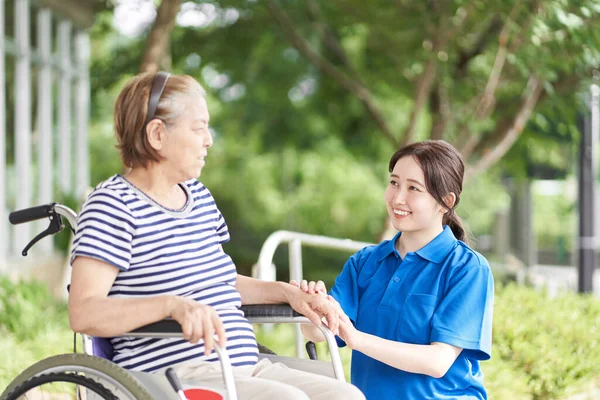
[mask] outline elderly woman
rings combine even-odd
[[[252,327],[240,309],[241,304],[287,303],[318,325],[323,317],[336,334],[340,310],[323,296],[306,293],[286,283],[261,281],[237,274],[235,266],[221,246],[230,239],[227,226],[209,190],[198,180],[213,142],[209,128],[209,116],[204,90],[193,78],[160,72],[156,74],[140,74],[127,83],[117,99],[115,109],[115,130],[123,163],[130,171],[124,175],[116,175],[99,184],[89,196],[81,210],[71,256],[72,276],[69,303],[70,326],[75,331],[99,337],[110,337],[114,350],[114,362],[125,368],[138,371],[155,372],[172,366],[184,380],[221,381],[217,356],[213,351],[215,334],[230,356],[240,399],[271,398],[300,399],[363,399],[363,395],[354,386],[318,375],[289,369],[283,365],[265,360],[257,362],[257,346]],[[130,330],[170,317],[181,324],[184,339],[118,337]]]

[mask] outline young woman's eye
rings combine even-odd
[[[396,181],[392,180],[390,180],[389,184],[392,186],[398,186],[398,183]]]
[[[420,192],[420,189],[414,186],[410,186],[409,189],[413,191],[417,191]]]

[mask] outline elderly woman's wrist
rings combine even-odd
[[[280,281],[276,281],[278,286],[277,290],[285,303],[290,303],[293,298],[299,293],[299,289],[295,286],[285,282]]]
[[[177,296],[169,295],[165,296],[163,296],[163,314],[164,318],[168,318],[172,317],[173,314],[178,300]]]

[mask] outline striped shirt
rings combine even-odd
[[[117,267],[119,272],[109,292],[108,297],[135,298],[163,295],[183,296],[213,307],[221,318],[227,334],[227,351],[233,366],[252,365],[257,361],[257,344],[252,327],[240,309],[241,297],[235,286],[237,272],[232,260],[222,249],[221,244],[229,240],[229,233],[225,221],[208,189],[195,179],[179,184],[188,197],[183,209],[173,210],[161,206],[120,175],[115,175],[97,186],[87,199],[79,215],[70,263],[79,255],[101,260]],[[114,349],[113,362],[127,369],[150,372],[190,360],[217,361],[216,352],[204,356],[204,343],[191,344],[182,338],[149,338],[117,337],[110,339]]]

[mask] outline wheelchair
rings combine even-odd
[[[164,374],[139,372],[125,369],[112,362],[112,348],[108,339],[81,335],[83,353],[77,353],[77,334],[74,334],[74,352],[52,356],[35,363],[18,375],[0,395],[0,400],[33,399],[122,400],[168,400],[172,399],[205,400],[238,400],[232,368],[226,351],[215,344],[215,351],[219,358],[224,383],[218,387],[212,387],[201,382],[181,382],[171,369],[167,369]],[[307,341],[306,348],[310,359],[278,356],[259,343],[259,358],[267,358],[284,363],[292,368],[325,375],[345,382],[345,378],[336,340],[332,332],[322,325],[321,329],[328,344],[331,362],[317,360],[315,344]],[[23,257],[40,240],[47,236],[56,234],[65,228],[64,219],[68,222],[68,229],[75,232],[77,215],[72,209],[56,202],[15,211],[9,215],[10,222],[14,225],[47,218],[50,222],[48,228],[33,238],[22,251]],[[295,324],[310,323],[309,319],[294,311],[289,305],[246,305],[241,308],[249,321],[254,324],[290,323]],[[131,337],[182,337],[181,327],[176,321],[168,319],[144,326],[123,335]],[[70,391],[58,393],[64,385],[70,385]],[[50,390],[46,396],[42,390]]]

